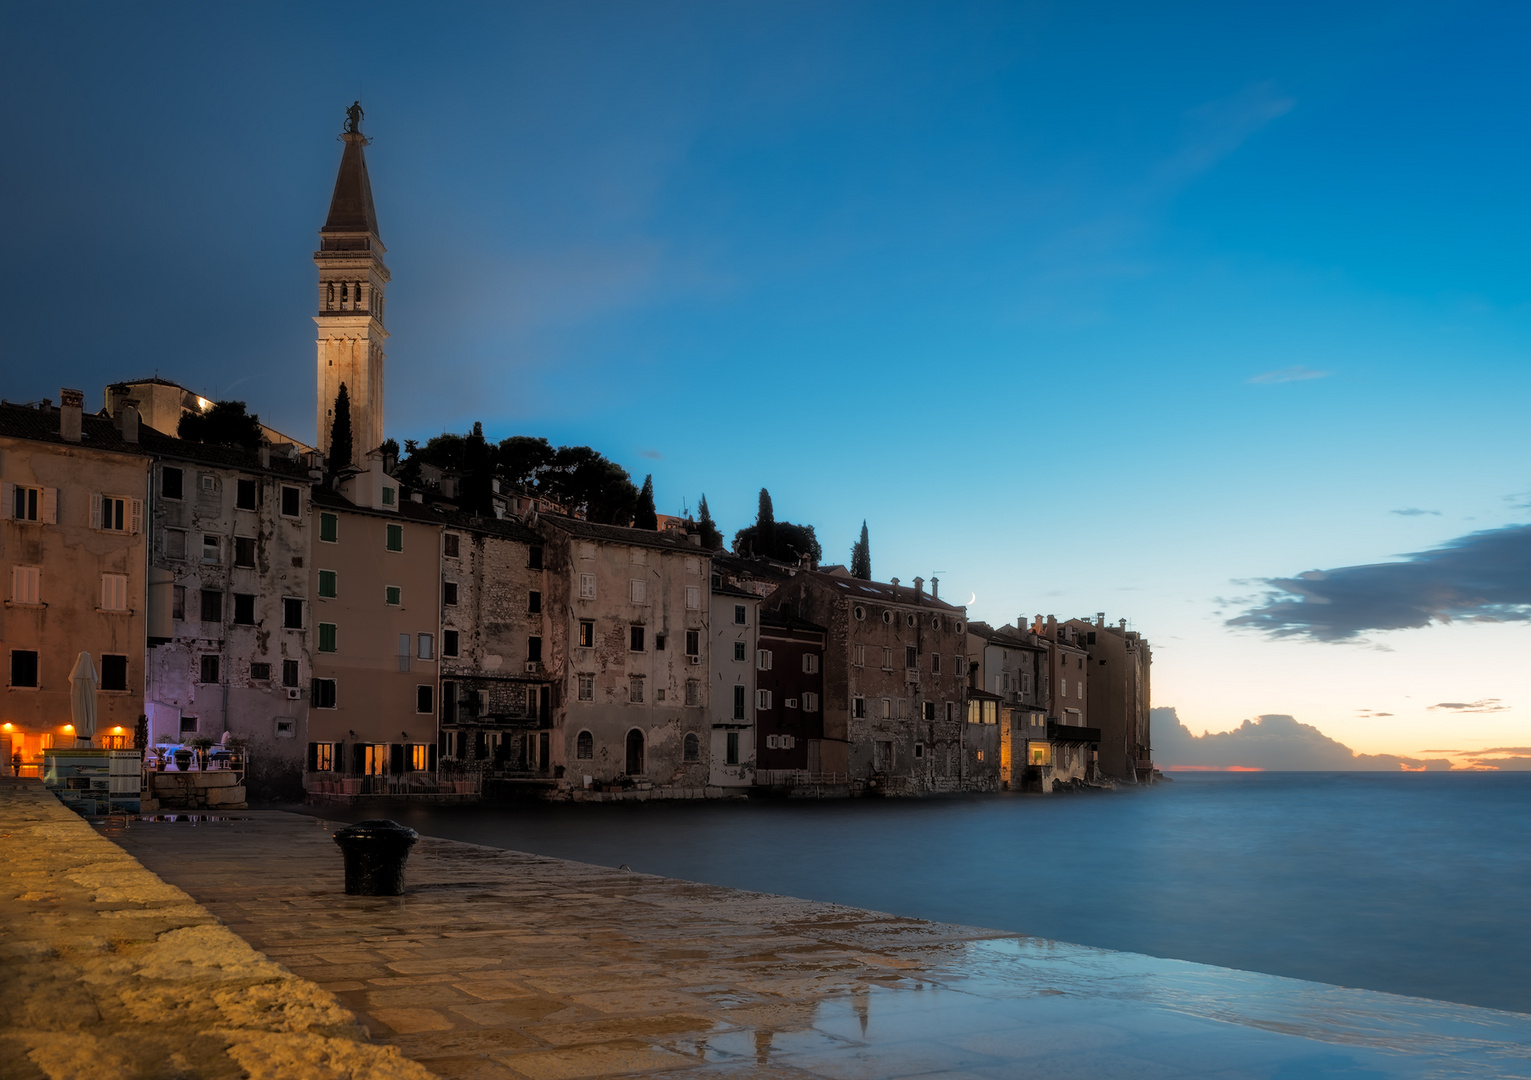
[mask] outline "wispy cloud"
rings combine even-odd
[[[1510,706],[1503,704],[1501,699],[1491,698],[1470,702],[1444,702],[1429,706],[1430,710],[1448,710],[1463,713],[1488,713],[1508,710]]]
[[[662,453],[656,449],[645,449],[638,452],[640,457],[649,459],[658,460],[663,457]]]
[[[1247,383],[1266,385],[1327,378],[1331,373],[1327,371],[1314,370],[1301,365],[1266,372],[1249,378]]]
[[[1437,510],[1432,510],[1416,508],[1391,509],[1390,513],[1401,516],[1423,516],[1428,515],[1441,516],[1441,512]]]
[[[1518,525],[1468,534],[1430,551],[1411,554],[1396,562],[1309,571],[1291,578],[1265,579],[1271,590],[1259,604],[1226,621],[1226,625],[1258,630],[1273,637],[1304,637],[1327,642],[1350,642],[1368,632],[1422,627],[1455,621],[1531,621],[1531,525]]]

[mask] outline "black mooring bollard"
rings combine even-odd
[[[419,837],[416,831],[387,819],[365,820],[336,832],[333,837],[343,852],[345,871],[345,893],[353,895],[389,896],[402,894],[404,890],[404,869],[410,848]]]

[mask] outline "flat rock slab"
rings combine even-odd
[[[259,954],[180,889],[156,876],[63,805],[37,781],[0,780],[0,1013],[0,1077],[30,1080],[133,1080],[152,1077],[259,1078],[290,1080],[426,1080],[431,1074],[392,1047],[372,1044],[359,1020],[332,995]]]
[[[425,837],[409,857],[406,895],[387,898],[346,897],[334,823],[292,814],[253,811],[195,823],[137,820],[110,828],[112,839],[269,958],[327,990],[364,1020],[372,1034],[444,1078],[573,1078],[623,1076],[794,1078],[1012,1077],[1531,1077],[1531,1016],[1323,985],[643,875]],[[185,899],[156,902],[202,911]]]

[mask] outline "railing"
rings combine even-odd
[[[829,772],[813,772],[793,769],[785,770],[760,769],[756,771],[756,785],[766,787],[789,786],[804,784],[847,784],[849,780],[848,774]]]

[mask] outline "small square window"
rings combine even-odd
[[[460,558],[460,538],[459,534],[449,532],[444,534],[443,541],[443,553],[445,557],[452,558]]]
[[[38,687],[38,652],[31,650],[11,650],[11,687]]]
[[[196,734],[198,730],[198,717],[183,715],[180,717],[179,730],[181,734]]]
[[[645,628],[640,625],[635,625],[630,627],[630,651],[640,652],[645,650]]]
[[[398,586],[385,586],[385,604],[391,606],[399,606],[401,603],[401,588]]]
[[[284,687],[295,688],[299,686],[299,665],[296,659],[285,659],[283,663],[283,670],[282,683]]]
[[[540,570],[543,569],[543,547],[534,545],[529,549],[529,561],[528,565],[530,569]]]
[[[666,646],[666,635],[662,633],[656,633],[654,636],[654,647],[656,651],[663,651]]]
[[[397,491],[394,487],[385,485],[382,490],[382,505],[386,507],[395,506],[397,501]]]
[[[222,593],[216,590],[204,589],[200,591],[200,607],[201,621],[208,623],[221,623],[223,615]]]
[[[237,625],[255,625],[255,603],[256,597],[252,594],[244,594],[237,593],[233,595],[234,603],[233,622]]]
[[[301,598],[285,597],[283,601],[283,627],[289,629],[302,629],[304,625],[303,613],[304,604]]]
[[[251,511],[256,509],[256,481],[248,478],[238,478],[236,482],[236,490],[235,505],[237,509]]]
[[[220,537],[214,534],[204,534],[202,541],[202,562],[216,564],[221,562],[220,543]]]
[[[239,567],[252,568],[256,566],[256,540],[252,537],[235,537],[234,546],[234,566]]]
[[[101,689],[108,691],[128,691],[127,670],[127,656],[123,655],[104,654],[101,658]]]
[[[199,681],[203,684],[217,684],[220,680],[220,658],[216,655],[202,655],[200,659]]]
[[[389,524],[386,527],[386,550],[394,552],[403,552],[403,529],[401,525]]]
[[[337,707],[336,703],[337,699],[336,680],[330,679],[314,678],[311,683],[311,703],[313,707],[332,709]]]
[[[578,628],[578,647],[587,648],[593,647],[594,641],[594,622],[589,620],[580,620]]]
[[[686,630],[685,651],[687,656],[694,657],[699,656],[700,650],[700,632],[696,630]]]
[[[338,515],[331,513],[320,513],[320,538],[322,542],[334,543],[338,542]]]
[[[253,681],[269,681],[271,677],[271,664],[262,662],[252,662],[250,665],[250,679]]]
[[[166,466],[161,469],[161,496],[166,499],[173,500],[179,500],[183,499],[184,474],[182,469]]]
[[[301,500],[300,489],[296,487],[283,485],[281,489],[280,510],[281,515],[287,517],[299,517],[301,510]]]
[[[443,583],[443,603],[446,605],[458,605],[458,584],[455,582],[448,581]]]

